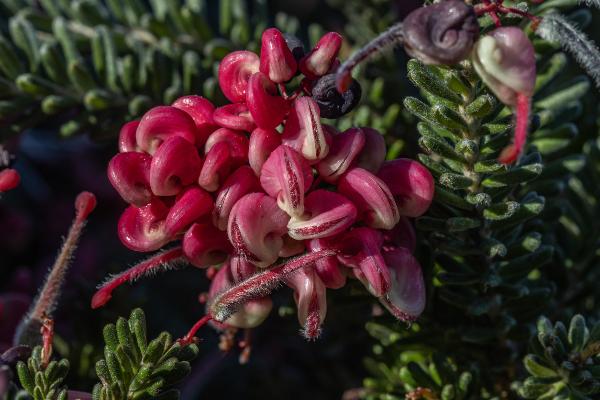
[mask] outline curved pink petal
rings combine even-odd
[[[297,305],[297,309],[298,319],[303,328],[303,334],[308,339],[315,339],[320,335],[321,327],[326,315],[327,310],[326,291],[325,286],[316,273],[313,268],[302,268],[286,277],[286,284],[294,290],[294,298]]]
[[[382,255],[381,251],[383,243],[383,236],[379,231],[370,228],[362,227],[353,230],[342,238],[339,245],[341,253],[337,258],[341,263],[352,268],[354,273],[363,283],[371,293],[378,297],[382,296],[389,291],[391,284],[391,278],[389,270]]]
[[[158,148],[168,137],[177,136],[183,138],[193,145],[196,141],[196,126],[192,118],[185,112],[177,108],[169,106],[159,106],[153,108],[144,114],[140,121],[136,131],[136,142],[140,149],[153,155]]]
[[[266,129],[256,128],[250,136],[249,143],[248,158],[249,164],[257,176],[260,176],[261,170],[264,163],[270,155],[281,143],[281,136],[275,129]]]
[[[165,222],[169,209],[160,199],[154,198],[150,203],[142,207],[129,206],[123,213],[120,218],[118,224],[118,234],[121,241],[125,246],[132,250],[142,252],[154,251],[171,241],[172,237],[167,234],[165,228]]]
[[[272,153],[262,167],[260,178],[260,182],[263,188],[270,196],[275,197],[280,208],[289,214],[299,216],[303,214],[304,210],[304,194],[310,187],[313,180],[311,168],[303,157],[293,149],[285,145],[281,145]]]
[[[296,60],[288,46],[282,33],[275,28],[269,28],[263,32],[261,41],[260,64],[260,71],[266,75],[270,81],[277,83],[283,83],[288,81],[295,75],[297,68]]]
[[[259,71],[260,61],[259,56],[252,52],[243,50],[241,51],[235,51],[226,55],[220,63],[218,73],[218,79],[221,90],[227,99],[232,102],[241,102],[245,101],[247,84],[249,77],[253,74]]]
[[[340,266],[336,256],[331,256],[320,259],[315,262],[315,271],[327,288],[336,289],[343,287],[346,283],[346,274],[342,271],[342,267]],[[334,247],[331,243],[334,239],[313,239],[307,242],[307,246],[310,251],[313,252],[319,251],[325,249],[330,249]]]
[[[330,183],[334,183],[353,165],[355,161],[362,153],[365,142],[365,135],[362,129],[356,128],[352,128],[338,134],[332,136],[332,143],[329,152],[326,157],[317,164],[317,170],[321,178],[325,181]]]
[[[339,180],[338,191],[352,201],[356,206],[358,210],[358,218],[364,220],[367,225],[374,228],[387,229],[393,228],[399,221],[400,215],[393,197],[389,189],[383,181],[364,169],[360,168],[353,168],[348,172]]]
[[[300,60],[299,67],[300,71],[309,78],[314,79],[323,75],[329,72],[337,56],[342,44],[343,39],[341,35],[335,32],[329,32],[322,37],[311,51]]]
[[[247,260],[242,257],[238,256],[232,256],[229,261],[233,282],[237,284],[244,281],[257,272],[257,267],[253,264]]]
[[[254,121],[259,128],[268,129],[273,129],[282,123],[290,108],[289,102],[279,95],[275,86],[262,72],[257,72],[250,77],[248,84],[246,100],[246,104]]]
[[[221,184],[233,170],[242,165],[246,164],[248,160],[248,150],[249,142],[245,135],[241,132],[225,128],[221,128],[211,134],[206,143],[205,147],[206,157],[198,181],[199,185],[208,191],[212,192],[217,190]]]
[[[304,253],[306,248],[304,241],[292,239],[289,235],[284,235],[283,240],[283,246],[279,253],[279,257],[283,257],[286,258],[298,255]]]
[[[287,232],[288,215],[280,209],[274,199],[262,193],[252,193],[244,196],[236,203],[231,212],[228,223],[228,236],[237,254],[259,267],[267,267],[275,262],[284,243],[282,238]]]
[[[383,135],[373,128],[362,127],[361,130],[365,136],[365,143],[363,148],[356,161],[356,166],[364,169],[372,173],[376,174],[384,163],[387,153],[385,141]]]
[[[203,146],[210,134],[218,128],[213,119],[213,113],[215,109],[214,105],[210,101],[203,97],[196,95],[189,95],[178,98],[172,105],[173,107],[181,109],[191,116],[197,128],[196,146],[200,148]]]
[[[426,300],[426,290],[421,268],[418,262],[407,249],[401,248],[384,253],[384,257],[390,271],[391,277],[391,286],[389,291],[385,295],[380,298],[381,303],[397,318],[403,321],[413,321],[424,311]]]
[[[301,217],[292,217],[288,224],[288,232],[291,237],[297,240],[331,237],[347,230],[356,221],[357,210],[352,202],[340,194],[326,190],[317,190],[308,194],[305,200],[304,213]]]
[[[315,163],[326,157],[329,150],[328,138],[327,137],[328,131],[323,129],[320,120],[320,113],[318,105],[312,97],[303,96],[295,100],[284,128],[282,139],[282,143],[291,147],[300,153],[311,163]]]
[[[434,194],[435,187],[434,180],[428,169],[418,162],[410,159],[397,159],[384,163],[377,175],[387,186],[394,197],[400,214],[409,217],[418,217],[425,213],[431,204]]]
[[[202,161],[195,146],[186,140],[176,135],[165,140],[163,144],[159,147],[152,158],[149,177],[151,190],[156,196],[170,196],[175,195],[181,191],[183,187],[195,182],[198,178],[202,165]]]
[[[242,166],[227,178],[220,188],[215,200],[215,206],[213,212],[213,222],[215,226],[222,230],[226,230],[230,213],[234,205],[240,198],[249,193],[262,191],[261,187],[257,177],[249,166]]]
[[[232,103],[220,107],[215,110],[213,114],[213,118],[215,122],[222,127],[242,131],[251,132],[257,127],[248,108],[246,103]]]
[[[207,192],[200,188],[195,186],[191,186],[177,196],[175,203],[171,207],[165,221],[165,229],[168,235],[175,236],[186,229],[193,223],[197,221],[204,216],[210,214],[213,209],[213,199]]]
[[[232,249],[226,234],[216,228],[211,224],[194,223],[187,231],[184,236],[182,241],[184,256],[195,266],[201,268],[217,265],[225,261]]]
[[[134,152],[140,151],[136,141],[136,132],[140,122],[139,120],[135,120],[124,124],[121,128],[119,135],[119,142],[118,144],[120,152]]]
[[[392,229],[383,232],[386,247],[397,248],[401,247],[407,249],[409,252],[414,253],[416,246],[416,232],[411,222],[408,218],[403,216],[400,219],[399,223]]]
[[[125,152],[116,154],[110,161],[107,169],[109,181],[125,201],[136,206],[142,206],[150,202],[152,194],[150,187],[150,168],[152,157],[145,153],[135,152]]]

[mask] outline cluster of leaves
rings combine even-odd
[[[370,323],[369,332],[379,340],[374,352],[383,354],[366,363],[372,377],[365,380],[365,397],[371,399],[403,398],[425,388],[432,393],[416,393],[414,398],[474,399],[503,397],[512,391],[511,384],[524,372],[515,365],[525,352],[524,345],[538,316],[545,312],[571,313],[575,310],[589,310],[597,304],[597,291],[593,285],[598,263],[598,228],[589,222],[599,215],[597,182],[599,177],[598,141],[583,138],[576,123],[582,115],[583,101],[591,88],[587,77],[570,74],[568,57],[555,46],[542,40],[534,40],[539,71],[533,103],[534,116],[527,154],[514,166],[508,168],[496,162],[499,151],[508,143],[512,130],[510,110],[499,103],[486,89],[467,63],[455,68],[427,67],[413,60],[408,63],[408,77],[419,88],[425,101],[408,96],[404,106],[418,118],[419,144],[424,151],[419,157],[436,178],[436,199],[428,215],[417,221],[417,227],[426,240],[420,260],[429,261],[432,270],[428,309],[418,325],[409,332],[401,333],[399,328],[385,323]],[[568,16],[582,27],[592,19],[588,10],[579,10]],[[452,374],[441,373],[441,360],[450,363]]]
[[[141,309],[134,309],[128,319],[119,318],[116,323],[105,326],[103,333],[105,343],[104,358],[96,362],[96,372],[100,382],[93,389],[92,396],[94,400],[155,399],[178,399],[180,392],[172,387],[190,373],[189,362],[197,356],[198,348],[194,344],[182,346],[166,332],[161,333],[158,337],[148,342],[147,337],[145,315]],[[69,392],[63,383],[69,371],[69,364],[67,360],[51,361],[46,365],[42,362],[42,349],[39,345],[33,351],[27,362],[19,362],[17,366],[18,376],[22,386],[35,400],[59,400],[66,399]]]
[[[576,315],[571,319],[568,330],[561,321],[553,325],[547,318],[541,317],[537,324],[538,334],[532,338],[530,346],[531,353],[525,357],[524,364],[531,377],[527,378],[519,389],[519,394],[527,399],[580,399],[584,400],[596,398],[600,393],[600,329],[600,321],[588,329],[585,319],[580,315]]]

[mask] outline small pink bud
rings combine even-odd
[[[295,59],[287,44],[285,39],[280,31],[275,28],[269,28],[263,32],[260,57],[260,71],[266,75],[270,81],[277,83],[283,83],[289,81],[295,75],[297,68],[297,64]]]
[[[236,256],[232,256],[229,261],[233,282],[236,284],[246,280],[257,272],[256,266],[251,263],[247,260],[242,257]]]
[[[205,148],[206,156],[198,181],[199,185],[208,191],[212,192],[217,190],[224,179],[236,168],[247,163],[248,159],[248,150],[249,142],[245,135],[241,132],[225,128],[221,128],[211,134],[206,143]]]
[[[116,154],[110,161],[108,167],[108,177],[110,182],[124,200],[128,203],[138,206],[142,206],[150,202],[152,194],[150,187],[150,168],[152,157],[145,153],[131,151]]]
[[[138,119],[124,124],[121,129],[119,135],[119,152],[129,152],[140,151],[136,141],[136,131],[140,123]]]
[[[346,283],[346,275],[342,270],[336,256],[331,256],[320,259],[315,262],[315,271],[327,288],[336,289],[343,287]],[[308,242],[307,246],[310,251],[313,252],[319,251],[325,249],[330,249],[334,247],[331,242],[336,239],[330,238],[328,239],[313,239]]]
[[[263,188],[270,196],[275,197],[280,208],[289,214],[299,216],[303,214],[304,210],[304,194],[311,186],[313,179],[310,167],[304,158],[297,152],[293,149],[285,145],[281,145],[271,154],[263,166],[260,177],[260,182]]]
[[[309,193],[305,200],[305,214],[299,217],[292,217],[288,224],[288,230],[290,237],[298,240],[302,240],[328,237],[336,235],[348,229],[355,221],[357,213],[356,207],[345,197],[337,193],[321,189]]]
[[[409,219],[403,216],[400,219],[399,223],[392,229],[383,232],[386,247],[396,248],[401,247],[406,249],[413,254],[415,250],[417,242],[415,229]]]
[[[259,71],[260,59],[255,53],[241,50],[230,53],[223,58],[219,65],[218,78],[220,87],[223,93],[228,100],[234,103],[245,101],[246,95],[247,82],[251,75]]]
[[[15,169],[7,168],[0,171],[0,193],[6,192],[12,190],[18,186],[20,182],[20,175]]]
[[[342,44],[343,39],[341,35],[335,32],[329,32],[322,37],[311,51],[300,60],[299,67],[302,73],[311,79],[315,79],[328,73],[334,63]]]
[[[203,146],[210,134],[219,127],[213,122],[213,113],[215,109],[214,105],[208,100],[203,97],[195,95],[189,95],[187,96],[181,97],[172,104],[173,107],[183,110],[192,117],[197,129],[196,145],[199,149]]]
[[[434,180],[428,169],[418,162],[410,159],[398,159],[385,162],[377,175],[387,186],[394,197],[400,214],[409,217],[418,217],[425,213],[431,204],[434,194],[435,187]]]
[[[225,231],[227,228],[228,221],[231,210],[235,204],[240,198],[249,193],[263,191],[257,177],[249,166],[242,166],[227,178],[220,188],[215,201],[215,206],[213,212],[213,223],[219,229]]]
[[[191,186],[178,195],[176,201],[170,209],[165,222],[165,230],[169,236],[173,237],[181,233],[193,223],[197,221],[204,216],[209,215],[213,209],[213,201],[211,196],[204,190],[196,186]]]
[[[228,128],[233,130],[237,130],[251,132],[255,129],[256,125],[248,108],[246,103],[232,103],[220,107],[215,110],[213,116],[214,121],[223,128]]]
[[[365,136],[365,144],[357,159],[356,166],[365,169],[370,172],[376,174],[384,163],[387,151],[385,141],[383,135],[375,129],[364,127],[361,128],[361,130]]]
[[[407,249],[400,248],[383,254],[391,275],[391,288],[385,295],[380,298],[381,303],[397,318],[403,321],[414,321],[423,311],[425,307],[426,297],[426,291],[421,268],[418,262]]]
[[[385,229],[391,229],[398,223],[400,216],[392,194],[386,184],[379,178],[367,171],[361,168],[353,168],[348,172],[339,180],[338,191],[352,201],[358,209],[358,218],[364,220],[367,225],[374,228]]]
[[[195,266],[201,268],[205,268],[223,263],[232,249],[226,234],[215,227],[211,224],[194,223],[187,231],[183,238],[183,251],[187,259]]]
[[[327,155],[329,148],[327,136],[327,131],[323,129],[320,120],[320,112],[317,103],[310,97],[304,96],[296,99],[284,128],[282,139],[282,143],[291,147],[300,153],[311,163],[315,163],[322,159]]]
[[[257,176],[259,176],[263,165],[269,156],[281,143],[281,136],[275,129],[267,129],[256,128],[250,136],[249,143],[249,150],[248,154],[249,164]]]
[[[136,131],[136,142],[141,150],[153,154],[162,143],[168,138],[172,136],[178,136],[186,140],[193,145],[196,141],[196,126],[192,118],[185,112],[177,108],[169,106],[159,106],[151,109],[141,118],[139,125]]]
[[[244,196],[236,203],[231,212],[228,223],[228,236],[237,254],[261,268],[269,266],[275,262],[283,245],[283,237],[287,232],[287,225],[289,218],[286,213],[281,210],[274,199],[262,193],[252,193]]]
[[[154,198],[150,203],[142,207],[129,206],[123,213],[120,218],[118,224],[118,234],[121,241],[125,246],[132,250],[142,252],[153,251],[158,249],[169,242],[172,238],[166,233],[164,225],[169,209],[160,199]]]
[[[365,136],[362,129],[356,128],[352,128],[340,134],[333,135],[331,147],[329,152],[326,157],[317,164],[317,169],[321,178],[325,181],[331,183],[335,183],[350,167],[361,153],[365,144]]]
[[[152,191],[156,196],[171,196],[179,193],[183,187],[195,182],[198,178],[202,165],[202,160],[198,154],[196,147],[188,141],[177,136],[173,136],[165,140],[163,144],[156,151],[151,161],[149,178]]]
[[[321,327],[326,315],[327,310],[326,291],[325,286],[318,276],[313,268],[303,268],[291,274],[286,278],[286,284],[294,290],[294,297],[298,310],[298,319],[303,328],[303,334],[308,339],[315,339],[320,335]]]
[[[383,235],[377,230],[365,227],[360,227],[353,230],[344,236],[339,245],[341,252],[338,256],[338,260],[345,265],[352,268],[354,273],[374,296],[380,297],[387,293],[391,286],[391,278],[389,270],[381,253],[383,242]]]
[[[289,102],[280,96],[274,83],[270,82],[265,74],[259,72],[252,75],[249,80],[247,89],[246,104],[257,126],[264,129],[275,129],[284,119],[289,110]]]
[[[82,222],[86,220],[95,208],[97,204],[96,196],[92,192],[84,191],[79,193],[75,200],[76,220]]]

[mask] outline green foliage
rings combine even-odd
[[[128,319],[119,318],[116,323],[106,325],[103,331],[105,344],[104,357],[96,363],[96,373],[100,381],[93,389],[92,397],[96,400],[155,399],[179,399],[179,392],[172,387],[190,373],[190,361],[198,355],[198,348],[195,344],[183,346],[178,342],[174,342],[170,334],[164,332],[148,343],[145,316],[141,309],[134,309]],[[19,379],[24,389],[36,400],[61,400],[67,398],[67,390],[63,383],[69,369],[69,362],[65,359],[50,362],[44,367],[42,363],[41,347],[37,346],[26,363],[20,361],[17,366]]]
[[[517,392],[526,399],[593,399],[600,395],[600,331],[600,321],[588,328],[585,319],[580,315],[576,315],[571,319],[568,329],[562,322],[558,322],[553,325],[546,317],[540,317],[537,326],[537,336],[532,338],[530,348],[531,353],[526,356],[523,361],[525,368],[531,376],[525,380]]]
[[[42,350],[42,346],[37,346],[33,349],[32,354],[26,363],[21,361],[17,365],[17,371],[20,383],[27,392],[35,400],[67,400],[67,390],[64,385],[64,381],[69,371],[69,362],[64,359],[57,361],[50,361],[47,365],[43,365]]]
[[[151,106],[168,103],[185,94],[201,94],[212,100],[220,100],[215,73],[218,61],[227,53],[238,48],[257,49],[257,40],[266,25],[266,1],[253,2],[254,15],[249,15],[245,0],[219,1],[218,24],[209,23],[208,15],[211,2],[200,0],[156,1],[74,0],[53,1],[9,0],[0,2],[0,125],[7,134],[52,121],[60,125],[60,133],[66,136],[83,131],[90,131],[97,137],[115,137],[123,121],[138,117]]]
[[[105,326],[103,333],[105,343],[104,358],[96,363],[96,372],[101,382],[94,387],[93,396],[94,400],[143,399],[157,398],[164,399],[179,399],[179,392],[171,387],[190,373],[189,361],[196,357],[198,350],[194,344],[182,347],[178,342],[174,342],[170,334],[163,332],[156,339],[147,342],[145,316],[141,309],[135,309],[128,320],[119,317],[117,323]]]

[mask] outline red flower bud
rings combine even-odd
[[[128,248],[135,251],[144,252],[156,250],[166,244],[172,239],[166,232],[164,225],[169,209],[160,199],[154,198],[148,205],[141,207],[130,206],[124,211],[119,220],[118,225],[118,234],[121,241]]]
[[[346,275],[342,270],[336,256],[331,256],[320,259],[315,262],[315,271],[327,288],[336,289],[343,287],[346,283]],[[319,251],[325,249],[330,249],[334,247],[331,242],[336,239],[330,238],[326,239],[313,239],[307,242],[307,246],[310,251],[313,252]]]
[[[0,172],[0,193],[6,192],[12,190],[18,186],[20,182],[20,175],[15,169],[7,168]]]
[[[135,152],[125,152],[116,154],[109,163],[108,168],[108,177],[110,182],[124,200],[128,203],[138,206],[142,206],[150,202],[152,194],[149,179],[152,157],[145,153]]]
[[[168,106],[159,106],[151,109],[143,116],[136,131],[136,142],[141,150],[153,154],[163,141],[172,136],[179,136],[186,140],[193,145],[196,141],[196,127],[192,118],[185,112],[177,108]]]
[[[355,221],[357,212],[356,207],[345,197],[337,193],[325,190],[317,190],[308,194],[305,200],[305,214],[299,218],[292,217],[288,224],[289,235],[294,239],[301,240],[329,237],[343,232],[349,228]]]
[[[281,32],[275,28],[271,28],[264,31],[262,35],[262,40],[260,58],[260,71],[266,75],[271,82],[280,83],[286,82],[292,78],[295,74],[297,69],[297,63]]]
[[[242,166],[236,170],[233,174],[229,176],[219,190],[215,202],[215,206],[213,212],[213,223],[219,230],[226,230],[229,217],[231,210],[235,204],[240,198],[249,193],[262,191],[260,184],[256,176],[250,167],[246,166]]]
[[[246,90],[249,77],[253,74],[259,71],[260,59],[255,53],[248,51],[235,51],[225,56],[219,65],[218,77],[220,88],[227,99],[234,103],[245,101],[246,95]]]
[[[119,136],[119,152],[129,152],[140,151],[136,141],[136,131],[140,123],[139,119],[134,121],[131,121],[123,125],[120,131]]]
[[[202,161],[195,146],[191,143],[177,136],[174,136],[167,139],[157,150],[152,159],[150,167],[150,185],[154,194],[158,196],[168,196],[175,195],[181,191],[183,187],[195,182],[198,178],[202,165]]]
[[[320,335],[321,327],[327,313],[326,290],[325,286],[318,276],[313,268],[302,268],[289,275],[286,279],[286,284],[294,290],[294,297],[298,310],[298,319],[303,328],[303,334],[308,339],[315,339]]]
[[[364,169],[360,168],[353,168],[339,180],[338,191],[351,200],[356,206],[358,210],[359,219],[364,220],[367,225],[374,228],[385,229],[391,229],[398,223],[400,216],[392,194],[387,186],[383,181]]]
[[[315,100],[309,97],[300,97],[295,100],[283,132],[282,143],[291,147],[300,153],[311,163],[315,163],[322,159],[327,155],[329,148],[327,135],[327,131],[323,129],[320,120],[319,108]]]
[[[200,96],[194,95],[190,95],[188,96],[181,97],[172,104],[173,107],[183,110],[192,117],[197,128],[196,147],[201,148],[205,143],[210,134],[218,128],[213,119],[213,113],[215,109],[214,105],[208,100]]]
[[[258,127],[265,129],[274,129],[283,121],[289,109],[289,103],[279,95],[275,86],[261,71],[252,75],[249,80],[247,89],[246,104],[251,114],[254,121]]]
[[[304,194],[311,186],[313,179],[310,167],[304,158],[297,152],[285,145],[281,145],[271,154],[263,166],[260,177],[260,181],[263,188],[269,195],[277,199],[277,203],[279,207],[290,215],[301,216],[304,211]]]
[[[385,162],[377,175],[387,186],[394,197],[400,214],[409,217],[418,217],[425,213],[431,204],[434,194],[435,186],[433,178],[428,169],[418,162],[410,159],[398,159]]]
[[[256,126],[251,114],[247,107],[246,103],[232,103],[218,108],[214,111],[213,116],[214,121],[222,127],[237,130],[251,132],[255,129]]]
[[[252,193],[243,197],[236,203],[231,212],[228,223],[228,236],[237,254],[261,268],[269,266],[275,262],[283,245],[283,237],[287,232],[287,225],[289,218],[278,206],[274,199],[264,194],[258,193]]]
[[[206,268],[210,266],[217,265],[225,261],[232,249],[226,234],[215,227],[211,224],[206,224],[194,223],[187,231],[183,238],[183,251],[186,257],[192,265],[201,268]]]
[[[335,183],[350,167],[361,153],[365,143],[365,136],[362,129],[356,128],[352,128],[340,134],[333,135],[331,148],[327,156],[317,164],[317,169],[321,178],[325,181],[331,183]]]
[[[171,208],[166,218],[165,225],[165,230],[169,236],[176,236],[202,217],[211,213],[213,206],[212,198],[207,192],[200,188],[192,185],[180,194]]]
[[[269,156],[281,143],[281,136],[275,129],[265,129],[257,128],[251,133],[249,141],[249,149],[248,154],[249,164],[257,176],[259,176],[263,165]]]
[[[403,321],[414,321],[423,311],[425,307],[426,297],[425,285],[420,265],[408,250],[400,248],[384,253],[384,257],[390,271],[391,277],[391,285],[390,289],[384,296],[380,297],[381,303],[397,318]]]
[[[388,293],[391,286],[391,278],[389,270],[381,253],[383,242],[383,236],[379,231],[370,228],[363,227],[354,229],[344,236],[340,244],[341,253],[338,257],[338,260],[348,267],[352,267],[355,275],[373,295],[380,297]]]
[[[371,128],[363,127],[359,129],[365,134],[365,143],[363,148],[356,161],[356,166],[365,169],[370,172],[376,174],[384,163],[387,151],[385,141],[383,135],[376,130]]]
[[[245,135],[238,131],[222,128],[212,133],[205,146],[206,157],[198,180],[199,185],[208,191],[212,192],[217,190],[222,181],[229,175],[232,170],[248,162],[248,140]]]
[[[311,79],[314,79],[323,75],[327,74],[330,70],[337,56],[342,44],[343,39],[342,36],[335,32],[329,32],[322,37],[311,51],[300,60],[299,67],[302,73]]]

